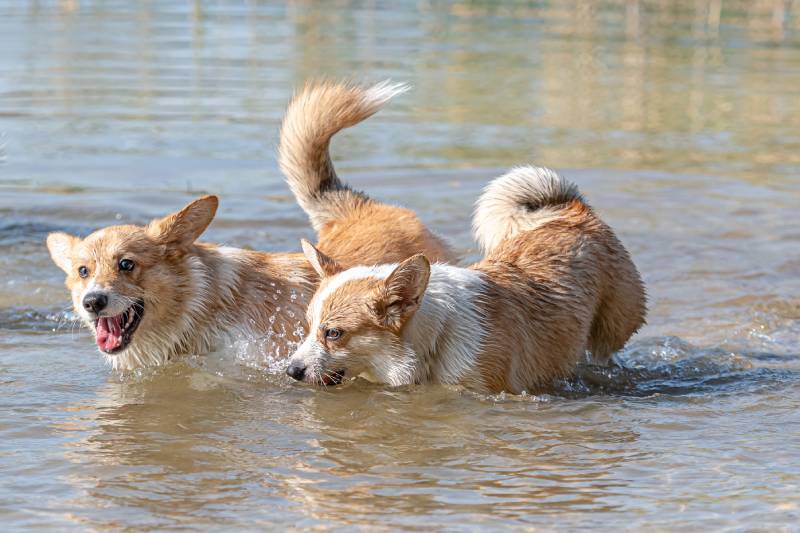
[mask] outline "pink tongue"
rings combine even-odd
[[[113,317],[102,317],[98,319],[96,330],[96,343],[99,348],[109,351],[118,347],[121,343],[121,315]]]

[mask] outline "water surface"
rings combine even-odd
[[[377,528],[436,529],[791,530],[800,518],[800,184],[800,12],[777,1],[539,3],[251,2],[239,6],[178,2],[72,2],[0,2],[0,414],[0,518],[6,529],[182,529],[347,528],[355,524]],[[511,165],[531,162],[556,167],[580,187],[629,248],[649,287],[649,323],[617,357],[620,369],[584,368],[554,396],[480,396],[440,387],[389,389],[358,382],[324,392],[290,383],[268,359],[232,349],[133,375],[115,375],[102,362],[87,331],[76,325],[61,272],[50,262],[42,240],[56,228],[84,235],[96,227],[121,222],[147,222],[208,191],[221,195],[222,205],[207,240],[265,250],[294,250],[313,233],[281,180],[274,157],[278,124],[291,90],[304,79],[319,76],[406,80],[415,88],[374,118],[336,139],[333,153],[341,175],[377,198],[411,207],[470,259],[478,257],[469,232],[470,208],[482,185]]]

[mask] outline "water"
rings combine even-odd
[[[251,2],[236,6],[180,2],[6,2],[0,4],[0,392],[0,517],[5,529],[194,529],[333,528],[474,529],[791,530],[800,519],[800,181],[800,15],[795,4],[765,1],[550,3]],[[585,368],[555,396],[484,397],[439,387],[389,389],[358,382],[325,392],[299,386],[234,349],[123,377],[105,367],[86,330],[75,326],[62,276],[42,245],[48,231],[60,229],[82,234],[109,223],[148,221],[207,191],[221,194],[222,209],[206,236],[210,241],[269,250],[294,250],[312,232],[281,181],[274,158],[278,124],[292,87],[318,75],[409,81],[415,88],[373,119],[335,140],[335,159],[343,177],[379,198],[410,206],[470,259],[477,257],[468,229],[470,206],[486,181],[511,165],[532,162],[557,167],[577,183],[630,249],[649,287],[650,322],[618,357],[622,369]]]

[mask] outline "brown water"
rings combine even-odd
[[[795,3],[766,1],[550,3],[304,2],[249,2],[239,7],[172,1],[147,3],[62,1],[0,3],[0,518],[4,529],[229,529],[374,527],[415,529],[792,530],[800,523],[800,10]],[[274,158],[278,122],[292,88],[311,76],[406,80],[416,87],[379,115],[335,140],[335,158],[342,175],[379,198],[409,206],[471,258],[476,257],[468,230],[470,206],[486,181],[511,165],[530,162],[556,167],[577,183],[630,249],[650,289],[649,324],[618,357],[621,370],[586,368],[556,396],[485,397],[434,387],[393,390],[360,382],[322,392],[291,383],[276,369],[233,349],[127,377],[113,374],[97,355],[87,331],[76,327],[61,273],[49,260],[42,241],[49,230],[64,229],[81,234],[118,221],[142,222],[172,210],[203,191],[221,194],[222,206],[208,240],[269,250],[294,250],[311,232],[280,178]]]

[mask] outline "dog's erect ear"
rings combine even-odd
[[[430,275],[430,262],[423,254],[417,254],[401,262],[384,282],[383,294],[376,305],[376,311],[379,317],[388,328],[399,330],[418,308],[427,287]]]
[[[80,238],[61,232],[55,232],[49,234],[46,241],[47,247],[53,260],[58,267],[68,274],[72,272],[72,262],[71,257],[73,248],[82,241]]]
[[[147,234],[162,244],[183,248],[190,246],[205,230],[214,218],[218,205],[218,198],[212,194],[200,198],[190,203],[179,211],[163,218],[152,221],[147,227]]]
[[[323,278],[335,275],[343,270],[337,262],[319,250],[307,240],[302,239],[301,243],[304,254],[311,265],[320,277]]]

